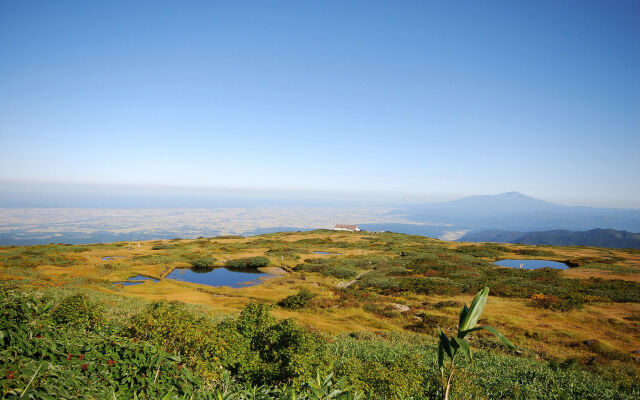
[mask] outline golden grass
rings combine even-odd
[[[314,292],[326,307],[297,311],[275,308],[273,314],[280,318],[291,318],[306,326],[332,334],[356,331],[398,331],[415,322],[415,313],[422,312],[445,318],[452,326],[456,323],[459,307],[432,308],[434,303],[447,300],[470,303],[471,296],[425,296],[412,293],[397,297],[376,295],[374,301],[381,304],[400,303],[410,307],[410,311],[389,317],[365,311],[361,306],[338,307],[336,284],[339,280],[317,274],[286,273],[276,267],[283,265],[291,268],[299,262],[270,256],[273,266],[264,270],[275,275],[259,285],[235,289],[227,287],[212,287],[184,282],[165,280],[132,286],[110,286],[94,282],[112,282],[121,281],[138,274],[163,279],[173,268],[189,266],[186,262],[155,265],[127,265],[134,257],[160,253],[151,249],[155,241],[134,245],[130,251],[126,247],[103,249],[98,246],[78,255],[87,260],[80,264],[66,267],[42,265],[33,269],[43,283],[63,286],[75,279],[85,279],[84,288],[126,297],[150,300],[175,300],[204,306],[214,314],[240,312],[250,301],[258,301],[272,304],[304,287]],[[640,316],[640,304],[599,304],[586,306],[583,310],[559,313],[527,306],[527,300],[490,297],[484,314],[485,322],[495,326],[520,346],[541,355],[553,354],[558,357],[585,357],[594,353],[581,342],[596,339],[606,347],[625,354],[640,348],[640,323],[624,319],[633,316]],[[612,249],[542,246],[534,246],[538,249],[554,252],[554,257],[534,257],[510,254],[509,258],[542,258],[562,261],[574,257],[618,257],[622,259],[618,264],[631,267],[640,265],[640,255]],[[371,235],[364,233],[338,232],[303,232],[269,235],[265,238],[287,242],[293,242],[303,239],[328,239],[353,243]],[[563,272],[568,277],[586,279],[592,277],[607,279],[623,279],[640,282],[640,266],[637,272],[617,275],[613,272],[593,269],[570,269]],[[373,254],[398,255],[393,252],[386,253],[378,250],[314,246],[312,250],[339,253],[343,256]],[[264,255],[268,248],[250,248],[235,253],[211,252],[212,256],[222,262],[231,259]],[[407,244],[434,243],[452,249],[470,244],[466,243],[408,239]],[[6,271],[0,267],[0,280],[22,279],[16,268]],[[240,239],[210,239],[211,243],[226,244],[251,242],[256,237]],[[301,255],[302,259],[324,258],[328,256],[310,253]],[[198,240],[183,240],[178,243],[197,245]],[[504,245],[515,250],[532,246]],[[106,256],[123,258],[104,261]],[[112,264],[112,269],[105,268],[105,264]]]

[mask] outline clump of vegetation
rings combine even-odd
[[[85,246],[69,246],[47,245],[45,246],[11,247],[0,252],[0,265],[11,267],[34,267],[42,265],[64,266],[64,267],[76,265],[82,262],[86,261],[82,256],[74,254],[64,254],[69,252],[74,253],[81,253],[89,249]]]
[[[68,324],[77,327],[85,326],[88,327],[94,327],[104,322],[104,313],[101,307],[95,303],[85,294],[79,293],[64,298],[58,305],[53,308],[51,314],[54,321],[58,324]]]
[[[217,260],[216,258],[212,257],[208,256],[210,257],[203,257],[190,261],[192,268],[197,269],[208,269],[212,268],[215,264]]]
[[[438,326],[441,326],[448,322],[448,318],[438,315],[430,314],[425,312],[421,312],[413,317],[418,320],[404,328],[415,332],[426,333],[432,334],[437,332]]]
[[[297,247],[289,245],[278,245],[270,248],[266,253],[267,255],[284,259],[289,260],[296,260],[300,259],[300,254],[308,253],[308,251],[304,249]]]
[[[471,255],[475,257],[480,257],[493,258],[498,257],[502,254],[511,250],[507,247],[496,244],[483,244],[481,245],[470,245],[458,247],[455,251],[464,254]]]
[[[176,248],[176,245],[171,243],[160,243],[162,244],[157,244],[153,246],[152,245],[152,250],[161,250],[172,249]]]
[[[341,279],[352,279],[358,275],[358,271],[355,267],[347,266],[340,266],[336,265],[325,269],[323,272],[324,275],[332,276]]]
[[[318,338],[289,320],[277,321],[269,314],[270,307],[264,304],[250,303],[237,319],[227,319],[217,323],[203,316],[194,319],[193,311],[179,303],[158,302],[152,304],[132,319],[129,329],[132,335],[138,339],[151,341],[172,351],[184,354],[188,365],[201,375],[215,382],[220,379],[221,368],[227,370],[243,381],[258,385],[278,383],[289,383],[300,386],[315,374],[315,368],[321,366],[323,358],[317,352],[321,343]]]
[[[450,307],[457,307],[461,305],[463,305],[462,304],[456,301],[451,300],[447,300],[445,301],[440,301],[434,304],[433,307],[437,309],[445,308]]]
[[[309,289],[303,288],[297,293],[293,295],[288,296],[279,301],[277,304],[281,307],[292,310],[296,310],[304,308],[308,306],[311,302],[315,296]]]
[[[263,267],[267,266],[271,261],[266,257],[260,256],[255,257],[241,258],[238,259],[228,260],[224,265],[229,268],[256,268]]]
[[[63,299],[61,303],[52,305],[31,294],[2,289],[0,301],[0,392],[3,398],[28,398],[39,399],[62,398],[97,398],[130,399],[136,396],[140,398],[160,398],[170,391],[178,395],[193,395],[201,384],[201,380],[182,367],[179,357],[143,342],[134,342],[117,334],[113,328],[96,326],[93,331],[79,330],[74,321],[87,319],[74,312],[72,305],[85,306],[87,299],[71,296]],[[78,317],[59,320],[64,310]]]
[[[583,266],[587,264],[615,264],[623,259],[616,257],[572,257],[564,262],[570,267],[579,267]]]
[[[531,297],[530,304],[535,307],[553,310],[556,311],[571,311],[571,310],[583,307],[585,299],[579,295],[570,293],[564,297],[559,297],[549,294],[548,295],[542,294],[535,294]]]
[[[520,255],[524,255],[538,257],[551,257],[555,256],[555,253],[547,250],[543,250],[527,248],[523,248],[525,249],[517,249],[513,250],[513,253]]]

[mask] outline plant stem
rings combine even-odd
[[[449,394],[451,381],[454,371],[454,361],[452,357],[451,363],[449,376],[447,380],[447,383],[445,392],[445,396],[444,400],[448,400],[449,398]]]
[[[20,398],[22,398],[32,383],[43,364],[40,364],[28,384],[22,392],[20,396]]]

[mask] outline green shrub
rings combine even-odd
[[[259,256],[255,257],[252,257],[229,260],[224,265],[229,268],[255,268],[264,267],[268,265],[270,261],[267,257]]]
[[[79,293],[64,298],[52,310],[52,317],[55,322],[59,324],[68,324],[72,326],[79,326],[94,327],[104,322],[104,315],[102,307],[98,304],[94,302],[85,294]]]
[[[231,330],[226,330],[223,335],[212,320],[195,312],[183,303],[161,301],[150,304],[130,320],[128,327],[128,334],[139,340],[144,340],[166,348],[168,351],[184,355],[187,366],[197,371],[204,377],[208,379],[219,379],[220,367],[230,368],[239,362],[249,362],[245,357],[248,353],[248,343],[239,335]]]
[[[495,244],[485,244],[481,245],[468,245],[459,247],[454,251],[461,253],[474,256],[475,257],[479,257],[494,258],[499,256],[503,253],[511,251],[508,247]]]
[[[311,302],[315,295],[307,288],[303,288],[296,294],[288,296],[278,302],[278,306],[288,309],[295,310],[304,308],[308,306]]]
[[[210,257],[203,257],[198,259],[190,261],[192,268],[197,269],[209,269],[213,267],[217,261],[216,258]]]
[[[249,364],[241,363],[237,365],[236,372],[246,380],[258,384],[289,383],[297,387],[301,386],[309,379],[314,376],[318,369],[324,369],[328,366],[326,354],[324,353],[323,342],[319,337],[300,327],[291,320],[276,321],[269,313],[271,306],[258,303],[249,303],[241,313],[239,318],[234,321],[227,321],[227,326],[233,328],[249,341],[249,347],[255,356],[256,362]]]
[[[350,279],[355,277],[358,275],[358,271],[356,268],[349,266],[331,266],[323,271],[323,274],[335,277],[341,279]]]
[[[550,257],[555,256],[555,253],[546,250],[532,249],[527,248],[523,249],[516,249],[512,252],[516,254],[523,255],[541,257]]]
[[[26,292],[3,291],[0,300],[0,382],[1,398],[62,399],[131,399],[136,395],[141,399],[152,399],[159,398],[169,391],[181,396],[204,398],[197,393],[202,382],[179,363],[181,359],[145,342],[134,342],[118,335],[113,328],[96,326],[91,332],[80,328],[68,318],[69,312],[63,313],[62,324],[56,325],[49,319],[60,320],[58,313],[75,305],[83,307],[89,303],[80,296],[69,296],[53,305],[53,312],[49,314],[49,305],[43,302],[43,297]],[[81,323],[86,320],[80,315]]]

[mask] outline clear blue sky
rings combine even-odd
[[[126,2],[4,1],[0,3],[0,181],[188,186],[414,193],[433,198],[516,190],[543,199],[571,204],[640,207],[640,1],[513,2],[390,2],[168,1]]]

